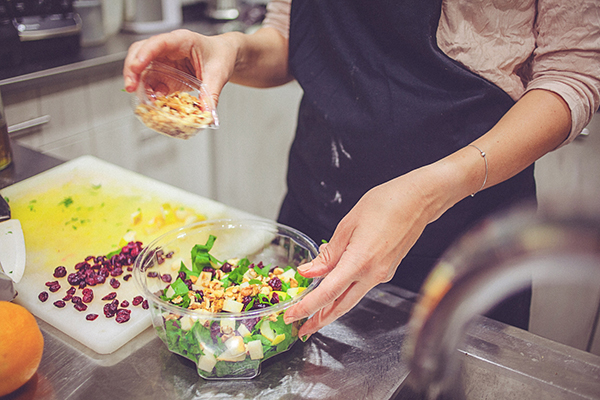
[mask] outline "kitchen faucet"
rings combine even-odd
[[[533,275],[540,284],[560,284],[573,283],[599,286],[600,279],[600,214],[585,212],[567,214],[560,212],[545,213],[537,212],[530,207],[524,206],[485,221],[478,227],[468,233],[447,251],[425,282],[409,323],[409,333],[403,345],[403,354],[409,363],[411,372],[406,382],[415,392],[428,399],[460,398],[459,375],[461,359],[457,350],[471,321],[477,316],[486,312],[509,296],[531,285]]]

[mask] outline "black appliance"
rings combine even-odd
[[[54,58],[77,53],[80,48],[81,20],[78,14],[74,12],[73,4],[74,0],[0,0],[0,66],[10,65],[15,66],[23,62]]]

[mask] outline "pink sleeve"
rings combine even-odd
[[[277,29],[285,38],[289,38],[290,14],[292,0],[271,0],[267,5],[267,13],[263,22],[263,27],[271,27]]]
[[[525,90],[543,89],[552,91],[560,95],[570,107],[572,122],[571,133],[563,145],[573,140],[589,122],[600,105],[600,2],[596,0],[538,0],[538,8],[536,48],[531,66],[531,78]]]

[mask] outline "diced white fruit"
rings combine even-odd
[[[270,321],[267,319],[262,322],[260,329],[260,333],[266,338],[272,342],[275,338],[275,333],[271,327],[270,326]]]
[[[283,282],[288,282],[290,279],[295,277],[296,271],[292,268],[282,273],[284,274],[279,275],[280,280],[285,281]]]
[[[234,319],[226,318],[224,318],[220,320],[220,322],[221,330],[224,331],[231,331],[231,332],[235,330],[235,326],[236,322]]]
[[[261,359],[264,357],[262,343],[260,340],[256,340],[248,342],[246,346],[251,359],[254,360]]]
[[[138,209],[138,210],[131,214],[131,221],[133,225],[135,225],[141,222],[142,218],[142,213],[140,209]]]
[[[249,286],[249,282],[247,280],[246,282],[242,282],[239,286],[240,288],[244,288]]]
[[[173,288],[169,285],[165,293],[165,296],[170,299],[171,298],[175,295],[175,292]]]
[[[238,362],[244,361],[246,357],[246,355],[245,350],[243,353],[239,354],[233,354],[233,352],[232,351],[228,349],[222,353],[217,358],[217,360],[221,361]]]
[[[236,356],[242,353],[245,353],[246,349],[245,348],[245,344],[242,337],[237,335],[230,338],[224,343],[228,351],[234,356]]]
[[[213,355],[209,354],[203,354],[199,359],[197,365],[198,368],[207,372],[212,372],[213,369],[216,364],[217,360]]]
[[[274,346],[275,346],[280,343],[285,339],[286,335],[283,333],[278,335],[273,339],[272,344]]]
[[[223,310],[229,312],[237,313],[241,312],[244,306],[244,304],[235,300],[228,298],[224,300],[223,306]]]
[[[251,335],[251,333],[248,329],[244,324],[240,323],[240,324],[237,330],[239,334],[243,337],[246,337]]]
[[[180,319],[181,327],[182,330],[186,330],[187,331],[191,329],[194,325],[196,321],[196,319],[190,316],[186,315]]]
[[[306,288],[302,287],[298,287],[294,288],[291,288],[287,290],[287,294],[293,298],[297,297],[299,294],[303,292]]]

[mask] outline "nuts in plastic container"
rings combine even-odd
[[[141,74],[140,83],[134,97],[134,113],[147,127],[159,133],[172,137],[183,139],[188,139],[205,128],[218,128],[218,117],[211,98],[202,82],[196,78],[179,70],[158,62],[152,62]]]

